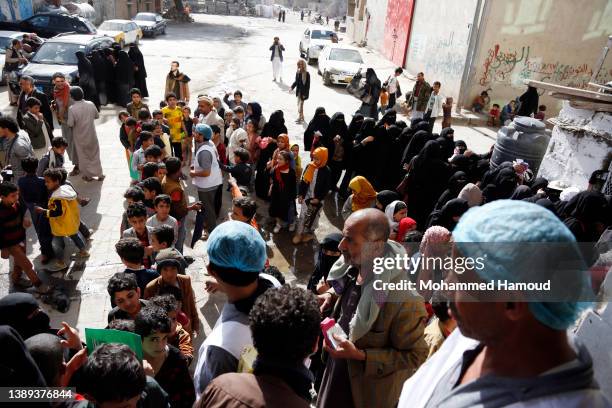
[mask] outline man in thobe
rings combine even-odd
[[[84,181],[93,181],[95,176],[100,181],[104,180],[105,176],[103,174],[100,158],[100,151],[94,122],[99,116],[98,110],[93,102],[84,100],[84,91],[79,87],[71,87],[70,91],[70,95],[74,102],[68,109],[68,114],[67,125],[72,129],[74,142],[80,162],[80,170]]]
[[[273,69],[273,81],[277,81],[277,77],[281,83],[282,81],[282,73],[283,51],[285,50],[284,46],[280,42],[279,37],[274,37],[274,41],[272,46],[270,48],[271,54],[271,58]]]

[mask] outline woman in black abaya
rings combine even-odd
[[[134,81],[134,64],[126,52],[122,50],[118,52],[118,58],[117,63],[115,66],[115,76],[117,87],[116,104],[125,108],[130,101],[130,96],[129,92],[132,87],[133,89]]]
[[[314,138],[314,134],[317,130],[322,134],[322,138],[326,139],[330,138],[330,117],[326,113],[324,107],[318,107],[315,112],[314,116],[309,123],[304,133],[304,147],[305,151],[311,151],[312,145]]]
[[[92,64],[86,57],[83,51],[77,51],[76,56],[78,61],[79,85],[84,93],[84,99],[93,102],[98,110],[100,110],[100,102],[96,86],[94,69]]]
[[[144,99],[149,96],[146,82],[147,74],[143,55],[139,48],[136,44],[131,44],[128,53],[128,55],[134,64],[134,87],[139,89],[141,91],[141,95]]]
[[[102,106],[106,105],[109,101],[108,100],[108,94],[107,87],[108,75],[107,62],[102,51],[98,50],[93,52],[90,59],[93,68],[94,78],[95,83],[99,101]]]

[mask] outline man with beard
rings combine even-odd
[[[453,231],[455,246],[452,256],[464,258],[487,257],[481,267],[468,268],[461,272],[456,268],[445,280],[450,283],[494,283],[497,290],[478,291],[456,290],[451,293],[451,311],[461,333],[453,332],[437,352],[403,387],[399,407],[415,407],[464,408],[477,406],[498,407],[514,406],[529,407],[612,407],[602,394],[593,376],[593,364],[587,349],[574,339],[568,338],[568,331],[590,303],[583,301],[593,297],[591,284],[584,260],[572,234],[554,214],[538,205],[516,200],[498,200],[467,212]],[[512,291],[501,288],[499,282],[542,282],[551,281],[551,291]],[[487,252],[494,252],[494,256],[487,256]]]
[[[189,84],[190,78],[183,73],[179,72],[179,67],[180,65],[178,61],[173,61],[171,64],[171,69],[166,78],[165,92],[164,95],[167,95],[169,93],[174,93],[178,99],[188,103],[190,98],[189,87],[188,82]]]
[[[42,92],[37,90],[34,85],[34,79],[29,76],[25,75],[20,78],[19,83],[21,90],[21,92],[18,98],[17,121],[21,129],[24,128],[24,124],[23,117],[28,111],[26,104],[27,99],[33,97],[37,99],[41,102],[41,106],[40,111],[51,128],[51,132],[53,131],[53,116],[47,96]],[[49,136],[51,140],[53,136],[52,132]]]
[[[332,316],[348,337],[335,337],[337,346],[333,349],[326,338],[324,349],[329,354],[317,402],[317,407],[371,407],[388,408],[395,407],[403,381],[412,375],[425,359],[428,351],[423,337],[426,314],[423,299],[413,290],[389,290],[385,283],[399,283],[407,277],[405,270],[397,266],[386,268],[379,274],[375,274],[372,265],[376,258],[393,258],[407,256],[404,248],[398,243],[388,240],[390,232],[389,224],[384,214],[377,209],[364,209],[352,213],[345,222],[339,247],[342,257],[331,269],[327,278],[331,288],[319,297],[322,311],[333,309]]]

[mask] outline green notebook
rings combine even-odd
[[[86,328],[85,331],[86,342],[88,350],[88,354],[91,354],[99,345],[110,343],[126,344],[136,355],[141,362],[143,361],[142,341],[140,336],[131,332],[107,329],[100,329]]]

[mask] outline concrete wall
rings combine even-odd
[[[365,33],[365,38],[369,47],[380,52],[384,52],[385,26],[387,11],[387,4],[388,0],[368,0],[366,7],[366,19],[369,15],[369,21],[367,24],[367,33]]]
[[[526,88],[523,84],[524,79],[530,78],[575,87],[585,87],[592,73],[593,67],[600,55],[608,35],[612,33],[612,0],[507,0],[488,2],[488,12],[483,21],[481,36],[476,51],[466,102],[469,106],[473,98],[483,90],[491,88],[489,94],[492,101],[502,105],[522,94]],[[544,96],[539,100],[549,108],[548,117],[555,115],[562,106],[559,100]],[[605,68],[600,75],[602,81],[612,81],[612,56],[609,55]]]
[[[466,59],[470,29],[473,22],[477,0],[453,0],[421,1],[417,0],[414,10],[408,50],[405,63],[408,72],[413,75],[421,71],[425,73],[426,79],[430,84],[437,80],[442,83],[441,93],[446,96],[452,96],[456,102]]]

